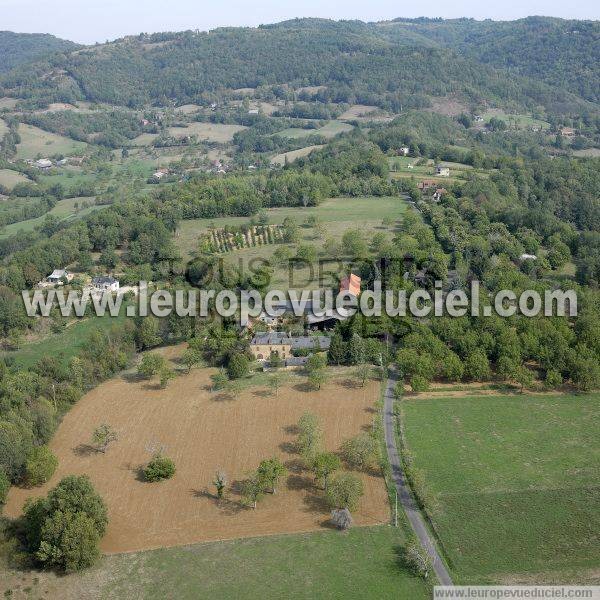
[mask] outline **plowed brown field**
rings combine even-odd
[[[19,516],[26,498],[44,494],[67,474],[88,474],[107,504],[109,512],[108,532],[102,541],[102,550],[107,553],[122,552],[231,538],[308,531],[327,526],[329,511],[309,474],[298,467],[299,460],[293,449],[294,425],[304,411],[311,411],[320,418],[326,450],[337,450],[343,440],[369,427],[378,416],[373,408],[379,392],[379,385],[372,381],[363,388],[350,386],[342,374],[337,374],[319,392],[305,391],[301,378],[280,389],[277,396],[263,388],[249,388],[232,398],[208,391],[212,369],[197,369],[170,382],[167,389],[159,389],[152,383],[125,376],[105,382],[82,398],[65,417],[50,445],[61,462],[49,484],[33,490],[12,487],[5,510],[7,516]],[[278,455],[288,467],[289,472],[276,495],[268,494],[255,510],[241,506],[237,485],[261,460]],[[371,525],[386,522],[390,516],[382,477],[360,473],[365,483],[365,494],[354,517],[356,525]],[[138,469],[150,459],[149,447],[162,443],[166,454],[176,462],[177,472],[171,480],[151,484],[141,480]],[[108,423],[118,431],[119,438],[105,454],[97,453],[88,446],[93,431],[100,423]],[[220,504],[215,500],[211,482],[217,469],[225,470],[233,485],[227,501]],[[162,352],[173,358],[181,349],[170,348]]]

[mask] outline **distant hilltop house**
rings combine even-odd
[[[360,296],[361,288],[361,278],[357,275],[350,273],[349,276],[345,277],[340,281],[340,285],[339,290],[340,293],[347,292],[351,294],[356,297]]]
[[[50,284],[62,284],[65,282],[69,282],[73,280],[74,275],[70,273],[64,269],[56,269],[46,278],[46,282]]]
[[[449,177],[450,175],[450,168],[442,165],[438,165],[437,167],[436,165],[436,175],[442,177]]]
[[[169,170],[166,168],[161,168],[159,169],[152,174],[153,178],[157,179],[161,179],[169,174]]]
[[[294,351],[301,350],[308,350],[325,351],[329,349],[330,343],[330,338],[325,336],[292,336],[285,332],[272,332],[258,334],[252,338],[250,345],[250,349],[256,360],[261,361],[268,360],[272,353],[276,355],[281,359],[286,360],[293,358]]]
[[[574,129],[570,127],[562,127],[560,130],[560,134],[562,137],[571,138],[575,137],[576,133],[575,129]]]
[[[537,255],[533,254],[524,253],[520,255],[520,260],[524,261],[527,260],[537,260]]]
[[[410,148],[408,147],[401,147],[400,149],[400,153],[404,156],[406,156],[409,154]]]
[[[473,118],[476,123],[482,123],[484,120],[483,116],[479,115],[475,115]]]
[[[248,112],[249,115],[258,115],[259,113],[259,109],[249,109]]]
[[[52,161],[48,159],[40,159],[34,162],[36,167],[42,170],[50,169],[53,165]]]
[[[420,182],[419,182],[417,186],[419,190],[423,191],[423,192],[432,188],[437,188],[437,181],[433,180],[424,180]]]
[[[101,291],[116,292],[120,289],[120,284],[118,280],[110,276],[99,276],[92,279],[92,287],[97,291]]]

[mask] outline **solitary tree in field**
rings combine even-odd
[[[340,468],[341,462],[338,456],[332,453],[322,452],[316,455],[312,461],[311,468],[317,480],[322,482],[324,490],[327,491],[329,478],[331,474]]]
[[[416,575],[426,579],[428,576],[431,569],[431,562],[428,555],[423,551],[415,541],[411,541],[406,545],[401,554],[401,559],[402,565],[406,567]]]
[[[185,365],[187,369],[187,373],[189,374],[192,368],[202,362],[202,353],[198,350],[194,348],[189,348],[185,350],[182,356],[182,361]]]
[[[174,371],[165,365],[159,372],[160,386],[165,389],[169,381],[177,376]]]
[[[327,379],[327,375],[324,369],[317,369],[312,371],[308,374],[308,378],[309,386],[314,390],[321,390],[321,387],[326,383]]]
[[[371,375],[372,369],[370,365],[366,363],[361,363],[357,368],[354,374],[356,378],[360,383],[363,388],[367,380]]]
[[[336,475],[329,484],[327,492],[327,497],[332,508],[345,509],[352,511],[356,510],[359,501],[364,492],[363,484],[361,480],[351,473],[344,472]]]
[[[254,472],[243,482],[242,489],[242,496],[246,504],[250,505],[255,509],[256,509],[258,501],[262,499],[265,491],[264,482],[258,472]]]
[[[166,361],[164,357],[158,354],[152,353],[144,355],[141,362],[138,367],[138,373],[144,377],[149,379],[158,374],[166,367]]]
[[[109,424],[102,424],[94,430],[92,437],[92,443],[98,452],[106,453],[106,451],[111,443],[117,440],[118,436],[115,430]]]
[[[287,471],[279,459],[274,457],[274,458],[263,460],[259,466],[257,472],[263,483],[265,489],[271,489],[272,493],[275,494],[278,483],[281,478],[284,477]]]
[[[368,469],[374,467],[377,463],[379,456],[379,446],[378,442],[373,436],[366,433],[362,433],[355,437],[345,441],[342,446],[342,455],[350,467],[358,469]]]
[[[215,475],[215,480],[214,478],[213,484],[216,488],[217,492],[217,496],[219,500],[223,499],[227,484],[227,475],[222,471],[217,471]]]
[[[307,462],[312,461],[315,455],[320,451],[321,441],[321,431],[317,417],[313,414],[306,412],[300,418],[297,426],[299,431],[297,445],[299,452]]]
[[[274,390],[276,396],[278,396],[278,392],[283,380],[280,374],[274,374],[269,377],[268,382],[267,382],[269,387],[273,390]]]

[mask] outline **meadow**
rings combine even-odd
[[[286,159],[288,163],[294,162],[297,159],[309,155],[312,151],[320,149],[324,147],[323,145],[312,145],[300,149],[287,152],[276,155],[271,159],[271,164],[277,164],[281,166],[286,165]]]
[[[404,399],[402,406],[406,443],[423,478],[432,521],[456,580],[465,583],[528,583],[598,583],[598,566],[600,562],[600,438],[600,395],[517,395]]]
[[[0,231],[0,239],[11,236],[19,232],[30,232],[42,224],[48,215],[54,216],[62,221],[84,217],[92,212],[104,208],[104,206],[93,205],[95,199],[86,197],[84,198],[72,198],[59,201],[50,211],[42,216],[35,218],[8,225]],[[85,203],[91,203],[92,206],[84,206]]]
[[[0,592],[11,590],[12,599],[60,597],[64,600],[126,598],[197,600],[201,589],[203,597],[219,600],[242,598],[256,600],[272,597],[275,589],[279,599],[306,600],[313,598],[363,600],[367,589],[372,598],[387,600],[402,598],[424,600],[431,598],[431,588],[422,580],[411,575],[398,561],[398,549],[407,541],[402,529],[383,525],[355,528],[344,534],[334,531],[269,536],[200,544],[142,552],[105,556],[98,565],[87,571],[66,577],[47,572],[33,573],[12,568],[0,562]]]
[[[8,169],[0,169],[0,184],[10,190],[19,183],[24,183],[30,181],[28,177],[19,172]]]
[[[21,138],[21,142],[17,147],[17,158],[22,159],[34,159],[39,156],[46,157],[59,154],[66,156],[83,153],[88,146],[85,142],[78,142],[69,138],[45,131],[36,127],[22,123],[19,126],[18,132]]]
[[[352,130],[353,126],[347,123],[342,122],[338,120],[332,120],[322,127],[315,129],[306,129],[293,127],[277,132],[275,135],[292,139],[299,139],[313,135],[319,135],[324,137],[329,140],[342,133],[346,133]]]
[[[217,143],[227,143],[232,141],[234,134],[247,128],[241,125],[223,124],[217,124],[201,122],[194,122],[184,127],[171,127],[168,134],[175,137],[191,136],[195,136],[200,140],[204,140]]]

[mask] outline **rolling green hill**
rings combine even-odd
[[[428,106],[432,97],[456,96],[470,103],[485,101],[504,106],[535,108],[544,105],[548,110],[568,112],[583,109],[585,103],[567,89],[553,87],[543,82],[545,69],[552,68],[552,62],[565,62],[565,69],[581,55],[589,56],[590,49],[557,46],[556,55],[541,61],[544,69],[519,68],[527,78],[506,73],[504,64],[495,65],[492,60],[494,35],[506,45],[515,45],[513,54],[534,63],[536,58],[530,47],[545,44],[545,29],[532,33],[500,35],[509,27],[518,28],[520,24],[486,23],[481,31],[475,21],[459,21],[369,24],[356,21],[331,21],[319,19],[298,19],[256,28],[223,28],[208,32],[183,32],[133,36],[102,45],[86,47],[52,59],[15,69],[2,80],[4,91],[18,96],[49,101],[72,101],[80,99],[137,107],[151,103],[165,105],[170,103],[207,102],[223,89],[272,87],[275,94],[284,95],[288,92],[282,87],[323,86],[316,97],[321,101],[369,104],[396,111],[402,108],[422,108]],[[482,44],[480,55],[468,50],[470,35],[478,31],[489,37],[488,46]],[[593,97],[595,83],[573,85],[574,90],[588,97]],[[577,83],[585,78],[583,73],[572,73]]]
[[[29,61],[45,58],[51,53],[74,50],[77,46],[75,43],[47,34],[28,34],[16,33],[8,31],[0,31],[0,73],[7,72],[11,69]]]

